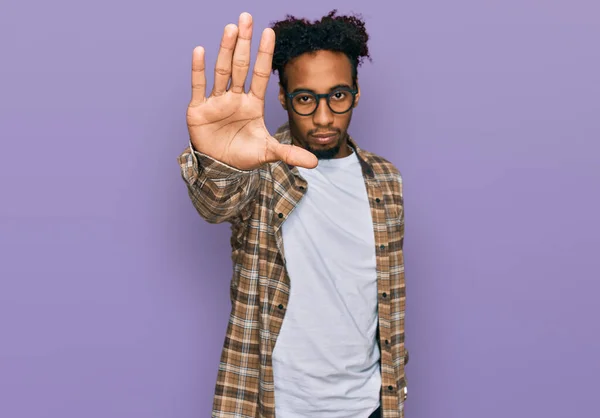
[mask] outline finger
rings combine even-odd
[[[250,90],[252,94],[262,100],[264,100],[272,67],[272,62],[275,43],[275,34],[273,30],[268,28],[263,31],[260,42],[259,49],[254,67]]]
[[[239,30],[232,63],[232,74],[230,90],[235,93],[243,93],[250,63],[250,56],[252,33],[252,16],[247,13],[241,13],[239,20]]]
[[[316,167],[318,165],[318,161],[315,155],[304,149],[296,146],[279,143],[276,139],[271,139],[267,148],[267,157],[266,155],[267,162],[271,162],[282,161],[290,165],[311,169]]]
[[[206,82],[205,71],[205,53],[204,48],[199,46],[194,49],[192,60],[192,93],[191,104],[196,105],[202,103],[205,99]]]
[[[230,24],[225,27],[215,67],[214,82],[212,93],[212,95],[217,96],[224,94],[227,88],[231,76],[232,66],[232,61],[233,53],[238,32],[237,26],[233,24]]]

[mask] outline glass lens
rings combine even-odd
[[[316,109],[317,105],[317,98],[313,94],[306,92],[302,92],[294,97],[292,100],[292,105],[294,110],[298,113],[302,115],[307,115],[311,113]]]
[[[349,91],[345,90],[336,90],[330,94],[329,99],[329,106],[333,112],[342,113],[348,111],[352,105],[353,99],[353,95]]]

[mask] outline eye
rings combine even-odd
[[[303,94],[305,95],[300,95],[296,96],[296,100],[301,103],[303,104],[310,103],[313,99],[314,98],[310,95]]]
[[[347,94],[345,91],[337,91],[332,93],[331,98],[335,100],[343,100],[345,97],[346,99]]]

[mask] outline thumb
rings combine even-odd
[[[282,161],[293,166],[297,166],[310,169],[315,168],[318,164],[318,160],[316,156],[310,152],[302,148],[292,145],[282,144],[273,138],[269,143],[267,150],[267,154],[266,158],[268,162]]]

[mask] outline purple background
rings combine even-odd
[[[288,12],[315,18],[342,4],[340,12],[361,11],[368,22],[373,60],[360,69],[363,97],[350,129],[360,144],[391,159],[404,173],[406,202],[407,344],[411,353],[407,418],[597,417],[600,334],[598,306],[599,283],[600,75],[600,7],[593,0],[414,1],[385,6],[383,1],[224,2],[113,0],[95,1],[3,2],[0,23],[0,418],[208,418],[229,307],[228,225],[207,225],[197,215],[188,200],[175,158],[186,145],[185,109],[190,96],[190,59],[194,45],[205,45],[209,67],[213,67],[222,27],[246,10],[254,14],[257,31]],[[276,103],[276,79],[271,79],[266,123],[273,130],[287,117]]]

